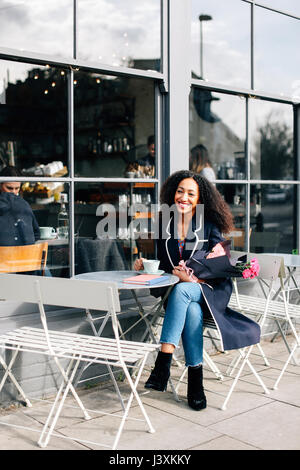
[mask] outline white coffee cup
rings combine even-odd
[[[143,262],[143,264],[145,272],[150,273],[156,273],[158,270],[160,262],[161,261],[152,259],[148,260],[144,259]]]
[[[51,239],[55,237],[56,233],[55,229],[52,227],[39,227],[40,231],[40,238],[43,239]]]

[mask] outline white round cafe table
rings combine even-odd
[[[162,274],[162,276],[167,276],[167,280],[158,284],[150,285],[141,284],[137,283],[127,283],[123,282],[125,278],[139,275],[139,271],[129,271],[125,270],[123,271],[105,271],[89,272],[76,275],[75,278],[82,279],[101,281],[112,281],[117,283],[118,289],[136,290],[137,289],[150,289],[160,287],[167,287],[171,286],[175,284],[179,281],[178,277],[174,275],[166,273]]]
[[[157,284],[152,285],[148,285],[136,283],[127,283],[123,282],[125,278],[131,277],[139,274],[139,271],[131,271],[126,270],[122,271],[100,271],[83,273],[74,276],[74,278],[85,280],[104,281],[111,281],[116,283],[119,290],[130,290],[138,307],[140,319],[125,332],[121,335],[123,336],[141,321],[143,320],[146,326],[146,330],[141,340],[144,341],[148,333],[154,342],[158,342],[156,341],[152,327],[156,320],[160,315],[165,301],[169,294],[173,285],[179,282],[179,278],[174,275],[166,273],[162,274],[163,276],[167,276],[166,280]],[[137,296],[135,290],[148,289],[167,287],[165,294],[162,297],[150,310],[146,312],[140,300]],[[152,319],[150,322],[147,317],[152,314]]]

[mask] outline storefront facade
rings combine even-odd
[[[54,1],[44,6],[38,0],[10,1],[1,9],[0,48],[0,170],[9,164],[23,170],[23,177],[6,177],[6,181],[21,181],[23,198],[30,204],[40,227],[53,227],[56,233],[52,238],[48,229],[41,229],[41,238],[49,241],[47,265],[51,276],[68,277],[87,271],[131,268],[137,255],[152,256],[154,252],[151,222],[156,211],[161,183],[173,171],[190,168],[201,171],[203,158],[210,162],[209,174],[231,208],[235,218],[236,233],[228,234],[235,248],[261,252],[296,253],[300,249],[299,210],[299,138],[300,68],[297,48],[300,35],[300,9],[298,0],[226,0],[129,0],[74,0]],[[8,305],[0,313],[1,318],[9,317]],[[6,325],[19,322],[11,317]],[[61,221],[63,211],[68,215]]]
[[[58,216],[64,198],[69,220],[68,238],[53,241],[48,262],[53,276],[69,276],[86,269],[85,257],[98,256],[102,248],[94,244],[89,253],[84,240],[117,240],[126,265],[130,267],[138,253],[149,254],[143,240],[149,237],[151,215],[156,209],[160,184],[170,172],[187,167],[201,172],[202,153],[211,163],[213,180],[234,213],[239,239],[232,238],[233,244],[244,249],[290,253],[299,248],[299,164],[299,146],[298,142],[300,85],[296,46],[299,35],[299,7],[296,1],[274,3],[231,0],[224,5],[217,1],[193,0],[187,2],[150,0],[142,2],[104,2],[73,0],[42,7],[34,0],[21,5],[12,3],[3,9],[4,26],[0,37],[1,73],[1,166],[12,164],[23,170],[23,197],[30,203],[40,227],[59,227]],[[116,217],[115,232],[108,232],[103,219],[111,209]],[[279,26],[286,32],[283,41],[278,36]],[[108,269],[109,260],[102,265],[94,263],[96,268]],[[147,146],[151,140],[153,155]]]

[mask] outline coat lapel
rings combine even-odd
[[[196,221],[196,217],[193,216],[191,225],[190,225],[187,237],[184,247],[182,255],[182,259],[186,260],[192,256],[196,250],[202,249],[204,242],[208,241],[205,236],[200,236],[205,232],[204,221],[201,214]],[[166,253],[167,253],[170,262],[173,267],[178,266],[180,259],[178,244],[178,239],[174,225],[174,217],[172,217],[169,222],[166,228],[166,232],[167,236],[165,242]]]

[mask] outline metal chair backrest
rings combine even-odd
[[[30,245],[16,246],[0,246],[0,273],[15,273],[42,270],[43,275],[46,264],[48,249],[48,242],[44,242]]]
[[[248,262],[253,258],[257,259],[260,266],[259,278],[264,280],[275,281],[276,279],[285,277],[284,261],[282,257],[274,255],[269,255],[257,253],[244,252],[240,251],[236,251],[232,250],[231,255],[232,258],[237,258],[241,256],[246,254]]]
[[[39,306],[41,321],[47,338],[48,338],[48,330],[46,316],[44,309],[44,305],[55,305],[57,306],[101,310],[108,310],[111,314],[112,324],[116,339],[119,340],[118,327],[116,313],[121,311],[119,296],[116,283],[73,279],[33,276],[13,274],[0,274],[0,298],[7,300],[33,303],[37,303]],[[51,351],[50,339],[48,340],[49,347]]]

